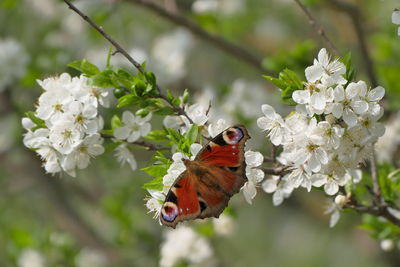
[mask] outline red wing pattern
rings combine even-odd
[[[194,161],[185,160],[186,171],[179,176],[172,186],[161,209],[160,221],[165,225],[175,228],[178,222],[197,218],[218,217],[227,205],[232,195],[238,192],[247,180],[245,174],[244,147],[246,141],[250,138],[244,126],[232,126],[221,133],[204,146]]]

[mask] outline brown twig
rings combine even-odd
[[[377,78],[374,69],[374,65],[369,53],[367,45],[366,39],[363,28],[363,24],[361,12],[357,6],[353,4],[339,0],[329,0],[328,2],[330,3],[340,10],[347,14],[350,18],[352,22],[355,32],[357,36],[358,42],[363,60],[365,64],[362,64],[365,66],[367,74],[372,85],[374,87],[378,86]]]
[[[268,168],[264,167],[260,168],[266,175],[276,175],[281,176],[287,172],[288,168],[290,168],[290,166],[283,165],[283,166],[276,167],[272,168]]]
[[[394,216],[388,211],[388,207],[386,205],[376,206],[377,205],[371,206],[365,206],[361,205],[354,200],[351,200],[349,203],[345,204],[343,208],[351,209],[360,213],[369,214],[379,217],[385,218],[385,219],[398,226],[400,226],[400,220]]]
[[[242,61],[255,68],[264,74],[273,75],[274,73],[262,67],[261,60],[249,51],[215,34],[207,32],[197,24],[184,16],[178,13],[169,11],[152,1],[144,0],[125,0],[125,1],[142,6],[153,12],[177,25],[184,27],[189,30],[195,35],[219,48],[223,51],[232,56]]]
[[[323,27],[317,23],[317,22],[314,17],[308,9],[300,0],[294,0],[304,13],[307,17],[309,21],[309,23],[312,27],[321,37],[329,47],[331,51],[334,55],[339,56],[339,53],[335,45],[334,44],[326,34],[326,33]]]
[[[373,147],[372,154],[370,158],[370,168],[371,176],[373,187],[373,194],[377,205],[380,205],[383,201],[381,197],[381,191],[379,182],[378,177],[376,162],[375,147]]]
[[[140,73],[144,74],[145,72],[141,65],[134,59],[130,56],[128,52],[119,45],[110,35],[106,33],[102,27],[97,25],[97,24],[81,11],[73,4],[68,0],[63,0],[68,6],[72,10],[76,13],[97,31],[114,46],[116,50],[114,53],[120,53],[128,59]],[[177,113],[179,115],[183,115],[188,118],[188,119],[192,124],[193,122],[183,109],[179,107],[174,105],[162,92],[162,91],[158,85],[156,85],[160,98],[164,99]]]

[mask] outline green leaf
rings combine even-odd
[[[160,108],[154,112],[155,114],[164,116],[169,115],[173,115],[175,112],[173,108],[169,106],[165,106]]]
[[[77,61],[75,61],[68,64],[68,66],[77,70],[85,74],[86,74],[87,77],[91,77],[92,76],[100,73],[100,71],[96,66],[85,59]]]
[[[192,125],[188,131],[185,135],[185,138],[188,139],[189,143],[189,145],[193,144],[196,140],[198,135],[198,126],[196,124],[192,124]]]
[[[165,176],[163,175],[167,174],[168,167],[165,165],[151,165],[153,166],[146,167],[141,169],[151,176],[156,177]]]
[[[150,131],[147,136],[144,137],[147,139],[153,141],[164,141],[169,140],[167,136],[167,132],[163,130],[152,130],[154,131]]]
[[[273,83],[274,85],[283,90],[284,89],[286,88],[286,82],[279,80],[281,79],[275,78],[271,76],[264,75],[263,77]]]
[[[189,101],[189,93],[188,89],[185,89],[182,97],[182,102],[183,104],[187,104]]]
[[[119,98],[118,101],[117,107],[120,108],[130,106],[132,106],[136,104],[140,101],[140,98],[131,94],[127,94],[129,95],[125,95]]]
[[[111,70],[106,70],[102,72],[92,76],[91,79],[92,84],[96,86],[103,87],[113,87],[118,86],[118,83],[115,82],[115,75],[113,71]]]
[[[120,119],[117,115],[114,115],[111,120],[111,126],[113,130],[118,127],[122,126],[122,123]]]
[[[149,182],[144,184],[142,187],[144,189],[149,190],[153,190],[162,191],[164,187],[163,182],[163,177],[158,177]]]
[[[142,109],[140,109],[136,111],[135,115],[137,116],[144,117],[148,115],[150,111],[148,110],[150,109],[144,108]]]
[[[34,112],[32,111],[27,111],[29,112],[25,112],[25,116],[32,120],[32,122],[36,124],[36,129],[39,128],[47,128],[44,120],[41,119],[36,117]]]
[[[167,128],[168,135],[167,136],[173,143],[178,144],[179,144],[181,139],[183,138],[181,134],[176,130],[171,128]]]

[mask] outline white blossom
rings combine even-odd
[[[284,200],[284,199],[289,197],[294,189],[292,183],[288,181],[288,175],[286,175],[282,177],[276,176],[272,176],[264,181],[262,185],[263,190],[267,193],[273,193],[273,202],[274,206],[277,206],[281,204]]]
[[[322,187],[327,195],[334,196],[348,182],[358,183],[363,176],[359,166],[372,155],[374,144],[385,132],[385,126],[378,121],[383,115],[383,108],[379,103],[386,91],[380,86],[370,89],[364,81],[352,82],[348,83],[344,77],[346,68],[339,60],[331,60],[325,49],[321,49],[313,66],[306,68],[306,82],[303,89],[294,91],[292,97],[297,104],[295,110],[285,117],[277,114],[273,108],[267,105],[262,106],[264,117],[258,119],[258,124],[262,130],[270,131],[268,137],[274,145],[283,146],[277,158],[278,163],[286,169],[283,176],[265,180],[262,185],[263,189],[268,193],[274,193],[273,198],[274,205],[279,205],[285,198],[290,196],[293,189],[303,187],[310,191],[315,187]],[[337,223],[343,201],[331,208],[331,226]],[[400,122],[396,128],[390,131],[390,137],[395,147],[399,144]],[[389,141],[384,147],[392,146]],[[273,129],[279,129],[272,134]]]
[[[331,61],[329,56],[325,48],[319,50],[318,59],[314,59],[314,65],[306,68],[305,73],[306,77],[309,82],[313,82],[320,81],[328,86],[335,84],[345,84],[346,82],[342,75],[346,73],[346,69],[345,65],[336,59]]]
[[[84,138],[80,144],[70,153],[64,157],[62,164],[63,169],[68,172],[74,173],[75,168],[83,169],[87,167],[90,162],[90,158],[96,156],[103,154],[105,150],[102,144],[103,140],[99,134],[94,134],[88,136]],[[76,175],[71,175],[74,176]]]
[[[60,75],[37,81],[44,91],[39,98],[35,116],[44,121],[44,125],[36,125],[30,118],[23,118],[21,122],[23,126],[27,131],[23,140],[25,146],[34,150],[41,158],[46,171],[52,174],[63,171],[74,177],[76,168],[87,168],[91,157],[98,156],[104,152],[103,141],[99,133],[103,126],[103,119],[98,113],[98,105],[99,97],[93,94],[94,90],[101,90],[101,89],[90,85],[88,80],[85,76],[73,77],[66,73]]]
[[[208,131],[209,135],[213,138],[229,127],[229,126],[225,120],[224,119],[220,119],[215,123],[210,123],[208,127]]]
[[[120,145],[115,149],[115,156],[120,164],[123,165],[126,163],[128,163],[132,170],[133,171],[135,171],[137,168],[137,163],[135,158],[132,152],[127,148],[127,144],[124,143]]]
[[[262,164],[264,159],[263,155],[259,152],[250,151],[250,150],[245,152],[246,170],[246,176],[248,180],[242,188],[244,196],[246,200],[249,204],[252,204],[252,200],[255,196],[257,192],[256,188],[260,182],[264,179],[264,173],[261,169],[257,168]]]
[[[220,218],[214,218],[213,220],[213,224],[215,233],[223,236],[227,236],[231,235],[234,231],[236,227],[234,219],[233,220],[232,216],[223,213],[218,217]]]
[[[151,119],[151,113],[150,113],[144,117],[137,116],[133,115],[130,111],[124,111],[122,115],[122,120],[123,126],[117,127],[114,131],[114,136],[118,139],[122,140],[126,140],[129,142],[133,142],[137,141],[140,137],[145,136],[150,132],[151,128],[151,124],[147,122]]]
[[[38,251],[32,248],[27,248],[23,250],[19,256],[18,261],[18,267],[44,267],[45,265],[45,260],[42,254]]]
[[[163,244],[162,242],[161,246],[159,267],[172,267],[183,261],[189,262],[189,266],[195,265],[200,266],[213,266],[213,251],[207,239],[199,235],[191,228],[185,226],[181,226],[174,230],[169,230],[165,231]]]
[[[337,205],[333,200],[327,208],[325,212],[325,214],[330,214],[329,227],[333,228],[338,222],[340,218],[340,215],[341,207]]]
[[[88,248],[83,248],[78,254],[75,259],[76,265],[78,267],[84,267],[88,266],[95,267],[104,267],[108,266],[108,261],[106,256],[100,251],[94,249]]]
[[[258,118],[257,123],[258,127],[262,129],[264,131],[268,131],[268,137],[270,137],[272,143],[277,146],[278,145],[282,144],[285,140],[284,139],[285,135],[288,130],[283,120],[280,115],[276,113],[274,109],[270,105],[264,104],[261,108],[265,116]]]
[[[385,239],[380,242],[380,246],[383,251],[390,251],[394,249],[395,248],[395,244],[393,240],[391,239]]]

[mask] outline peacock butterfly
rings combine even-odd
[[[231,197],[240,190],[247,180],[245,173],[246,165],[244,157],[244,149],[245,143],[250,137],[245,126],[237,125],[226,129],[206,144],[200,151],[193,161],[189,160],[184,160],[186,169],[175,181],[171,187],[161,208],[160,215],[160,220],[162,224],[175,228],[177,224],[182,221],[200,218],[214,217],[218,218],[228,203]]]

